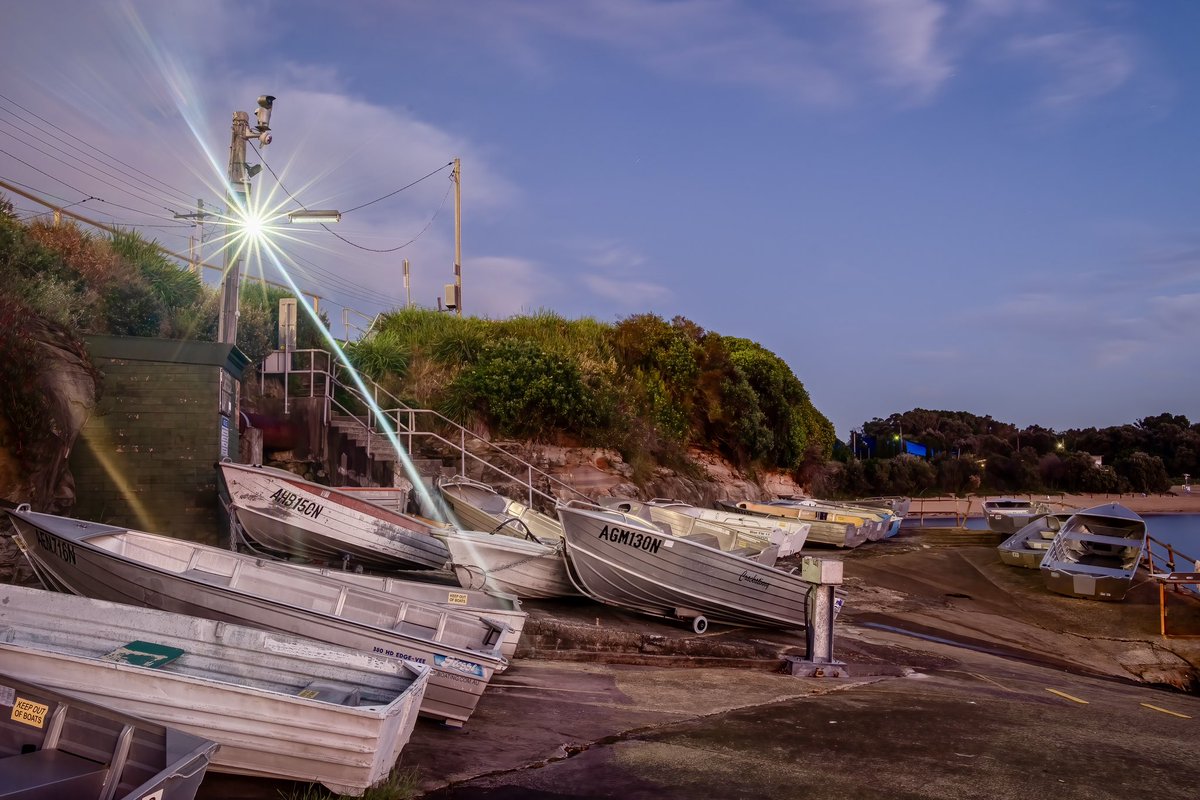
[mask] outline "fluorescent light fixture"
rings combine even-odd
[[[304,210],[300,211],[292,211],[287,214],[289,222],[294,223],[313,223],[340,222],[341,216],[341,212],[336,210]]]

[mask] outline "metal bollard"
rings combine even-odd
[[[786,657],[791,675],[805,677],[848,677],[844,663],[833,658],[834,627],[838,604],[835,594],[837,586],[842,584],[842,562],[805,556],[802,560],[801,578],[810,584],[806,624],[807,658]]]

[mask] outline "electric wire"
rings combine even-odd
[[[321,226],[324,230],[345,243],[362,250],[375,253],[388,253],[395,252],[414,243],[419,238],[430,228],[442,209],[449,194],[449,184],[440,204],[424,227],[412,238],[406,242],[391,248],[371,248],[360,245],[340,235],[322,223]],[[403,187],[375,200],[357,206],[345,212],[341,212],[343,216],[347,214],[392,196],[415,185],[450,166],[454,162],[450,162]],[[308,210],[306,206],[287,189],[253,142],[250,145],[281,189],[303,210]]]
[[[97,159],[67,142],[65,144],[88,160],[86,161],[51,142],[42,131],[31,131],[13,124],[8,120],[0,118],[0,123],[24,135],[20,137],[6,132],[10,137],[33,149],[38,149],[26,136],[74,161],[94,169],[129,188],[125,189],[112,185],[130,195],[151,203],[157,203],[164,200],[177,204],[181,202],[177,196],[165,193],[152,186],[147,185],[146,182],[118,168],[113,168],[119,175],[105,168],[111,166]],[[121,174],[131,178],[134,182],[123,179]],[[62,141],[61,137],[55,137],[50,133],[51,137]],[[12,114],[6,108],[0,110]],[[18,123],[26,124],[17,117]],[[83,172],[79,167],[71,167]]]
[[[135,197],[140,200],[153,203],[154,201],[146,197],[118,186],[80,167],[75,167],[58,157],[36,146],[25,142],[21,143],[46,157],[69,168],[75,170],[116,190]],[[97,197],[96,200],[135,213],[172,222],[172,218],[164,217],[160,214],[148,212],[143,209],[137,209]],[[37,168],[6,151],[2,151],[11,157],[32,168]],[[88,195],[90,194],[60,180],[61,182],[82,194]]]
[[[13,105],[44,123],[95,151],[157,183],[181,196],[185,197],[189,194],[145,172],[100,149],[49,121],[12,99],[0,93],[0,99]]]

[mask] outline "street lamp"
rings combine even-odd
[[[341,212],[337,210],[303,210],[288,212],[287,216],[289,223],[314,223],[312,224],[335,223],[340,222],[341,218]]]

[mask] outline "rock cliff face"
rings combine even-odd
[[[99,376],[93,368],[82,344],[60,329],[35,321],[30,323],[32,343],[38,354],[38,370],[30,388],[45,400],[45,433],[32,442],[27,451],[19,455],[10,447],[0,447],[0,499],[13,505],[28,503],[36,510],[58,513],[68,509],[75,501],[74,483],[67,465],[67,458],[78,434],[94,407],[97,398]],[[4,417],[0,417],[0,442],[11,442],[14,438]]]
[[[754,479],[737,471],[731,464],[714,454],[698,449],[691,450],[688,455],[697,466],[696,471],[683,474],[664,468],[658,468],[641,489],[633,480],[634,469],[614,450],[595,448],[568,448],[549,445],[509,444],[508,449],[579,492],[593,499],[612,496],[669,498],[711,508],[716,500],[760,500],[780,495],[803,494],[803,489],[788,476],[780,473],[769,473]],[[482,474],[471,476],[490,483],[488,476]]]

